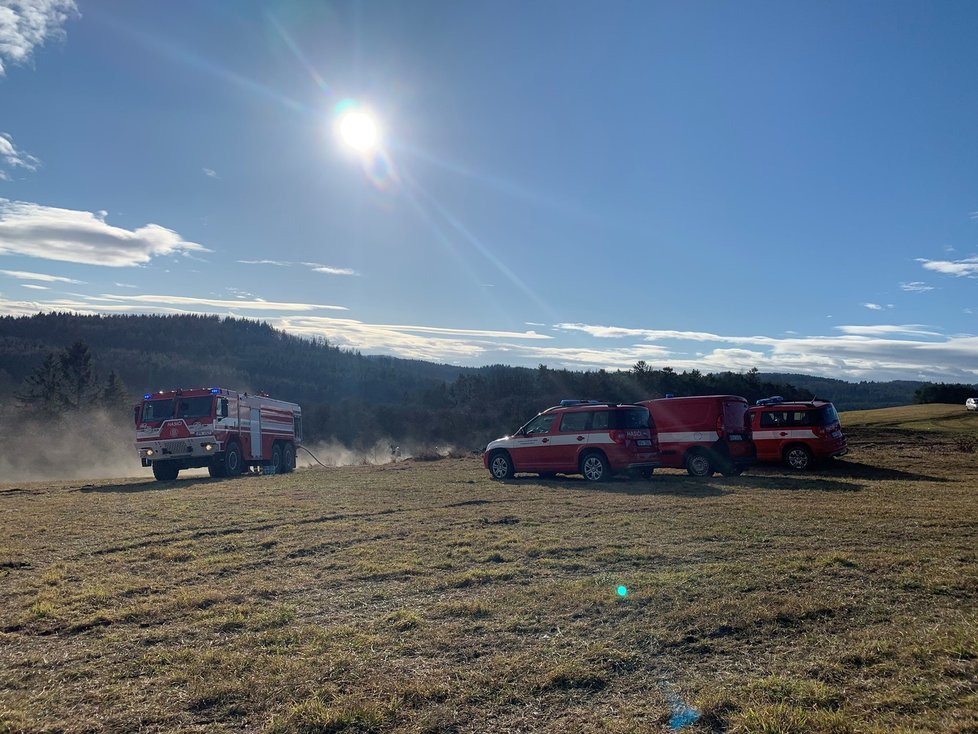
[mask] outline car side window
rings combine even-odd
[[[610,420],[610,411],[600,411],[592,413],[591,430],[607,430],[610,425],[609,418]]]
[[[585,412],[570,412],[562,415],[559,430],[562,432],[581,432],[587,430],[588,419],[591,413]]]
[[[777,427],[781,425],[780,419],[780,414],[774,411],[769,411],[761,413],[760,423],[761,427]]]
[[[552,425],[556,416],[552,415],[543,415],[536,418],[527,425],[525,431],[525,435],[529,435],[549,433]]]

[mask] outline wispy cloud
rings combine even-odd
[[[913,324],[905,325],[848,325],[835,327],[837,330],[845,334],[852,335],[874,336],[891,335],[897,334],[901,335],[912,336],[941,337],[941,333],[928,328],[924,325]]]
[[[38,204],[0,199],[0,254],[20,255],[51,260],[117,267],[133,266],[149,262],[153,257],[171,255],[185,255],[211,251],[201,245],[186,241],[176,232],[156,224],[148,224],[133,231],[110,225],[106,222],[107,213],[103,211],[94,213],[46,206]]]
[[[0,180],[10,180],[10,172],[18,168],[33,172],[41,165],[39,159],[15,147],[12,137],[8,134],[0,132]],[[0,17],[2,17],[2,8],[0,8]]]
[[[978,258],[974,256],[957,260],[946,260],[942,261],[917,258],[917,262],[921,263],[924,269],[948,275],[952,275],[958,277],[978,277]]]
[[[934,287],[920,281],[914,281],[912,282],[902,282],[899,284],[901,289],[906,292],[922,293],[934,290]]]
[[[325,265],[319,263],[284,261],[265,259],[258,260],[238,260],[239,263],[250,265],[264,265],[280,267],[304,267],[308,268],[314,272],[323,273],[331,275],[352,276],[360,275],[355,270],[348,268],[343,268]]]
[[[215,179],[220,179],[220,177],[215,170],[208,168],[204,167],[202,170],[204,174],[208,177]]]
[[[135,289],[139,286],[132,284],[117,282],[113,283],[117,287],[131,289]]]
[[[16,279],[43,282],[55,282],[73,284],[81,284],[85,282],[83,281],[65,277],[31,272],[4,270],[0,270],[0,274]]]
[[[35,284],[24,283],[20,286],[27,289],[42,290],[49,290],[48,286],[44,286]]]
[[[214,299],[169,295],[117,295],[103,294],[99,296],[80,296],[93,303],[106,302],[124,304],[132,304],[186,307],[208,307],[224,309],[270,312],[291,311],[300,312],[305,311],[332,310],[347,311],[345,306],[286,302],[265,301],[261,299],[241,300]]]
[[[865,308],[878,311],[883,310],[883,306],[875,303],[868,302],[862,304]]]
[[[15,0],[11,2],[7,1],[0,6],[0,77],[5,76],[5,63],[24,64],[29,62],[34,49],[49,40],[63,38],[65,34],[63,26],[68,19],[79,15],[74,0]]]

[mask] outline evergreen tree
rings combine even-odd
[[[60,358],[53,352],[47,354],[44,360],[25,380],[22,392],[17,395],[18,400],[35,408],[40,412],[48,416],[57,416],[66,408],[64,374]]]
[[[73,410],[80,410],[90,405],[96,401],[100,393],[97,376],[91,351],[84,340],[79,339],[62,353],[60,360],[65,388],[64,393],[67,408]]]
[[[123,381],[116,370],[111,370],[107,379],[105,387],[102,393],[102,403],[109,411],[117,413],[124,413],[128,411],[132,401],[127,389]]]

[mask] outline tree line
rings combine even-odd
[[[624,403],[674,395],[737,394],[751,401],[777,394],[789,399],[811,399],[813,392],[807,385],[793,383],[791,375],[765,376],[757,371],[705,373],[695,370],[680,372],[639,362],[630,369],[575,371],[545,367],[529,368],[500,365],[468,368],[387,357],[368,356],[329,344],[325,339],[304,339],[279,332],[267,324],[244,319],[194,315],[165,316],[147,315],[85,316],[55,312],[30,317],[0,317],[0,389],[0,395],[14,395],[18,400],[0,408],[61,416],[96,405],[125,413],[142,393],[163,389],[218,386],[247,391],[264,390],[273,396],[302,405],[306,441],[335,441],[355,450],[390,440],[402,445],[438,445],[477,450],[494,437],[511,432],[536,413],[569,397]],[[819,386],[819,396],[834,399]]]

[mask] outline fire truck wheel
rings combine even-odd
[[[581,458],[581,472],[586,480],[592,482],[599,482],[604,481],[610,478],[610,468],[606,459],[600,452],[588,452]]]
[[[695,477],[709,477],[713,475],[714,469],[709,457],[701,451],[693,451],[687,455],[685,463],[688,474]]]
[[[283,473],[283,454],[282,447],[280,443],[273,444],[270,462],[270,468],[272,469],[272,473],[276,474]]]
[[[507,452],[503,451],[496,451],[490,455],[488,465],[490,473],[493,479],[500,480],[512,478],[514,471],[512,462]]]
[[[159,481],[170,481],[176,479],[179,472],[179,468],[174,462],[168,461],[154,461],[153,468],[154,477]]]
[[[812,455],[809,449],[802,445],[794,445],[787,448],[784,453],[784,461],[790,468],[799,471],[803,471],[812,467]]]
[[[223,462],[224,476],[233,477],[239,476],[242,472],[243,466],[241,449],[238,443],[232,441],[228,444],[224,454]]]
[[[286,444],[283,451],[283,472],[290,473],[295,469],[296,463],[296,454],[295,449],[292,444]]]

